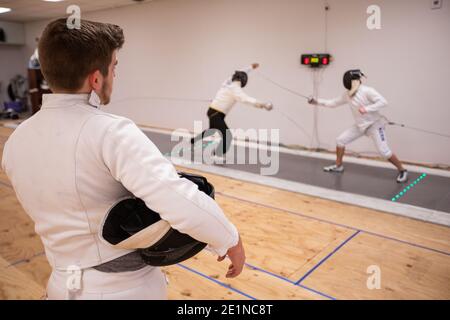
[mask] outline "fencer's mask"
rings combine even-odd
[[[350,70],[345,73],[343,77],[343,82],[344,86],[349,92],[349,96],[353,96],[356,92],[361,84],[361,77],[365,77],[365,75],[358,69],[356,70]]]
[[[115,204],[108,212],[100,229],[100,238],[115,247],[122,249],[126,249],[137,250],[146,264],[153,266],[166,266],[176,264],[192,257],[198,253],[206,247],[206,243],[200,242],[188,235],[180,232],[172,228],[166,221],[161,219],[160,215],[149,208],[145,204],[141,199],[135,198],[126,198]],[[198,186],[199,190],[205,193],[214,199],[214,188],[204,177],[180,172],[180,177],[190,180]]]
[[[248,81],[248,76],[246,72],[240,71],[235,71],[234,75],[232,77],[232,81],[238,81],[241,83],[241,87],[244,88],[246,85]]]

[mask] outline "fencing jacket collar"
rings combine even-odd
[[[100,107],[101,103],[99,96],[93,91],[89,94],[85,93],[77,94],[59,94],[61,93],[44,94],[43,97],[42,109],[53,108],[63,108],[73,106],[79,104],[87,104],[93,107],[98,108]]]

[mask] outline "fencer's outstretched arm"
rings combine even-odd
[[[232,88],[233,95],[236,100],[237,101],[243,103],[248,104],[256,108],[260,109],[264,108],[268,110],[271,110],[272,106],[270,103],[265,103],[258,100],[248,95],[243,91],[241,87],[237,86]]]
[[[345,104],[348,102],[348,94],[346,93],[341,96],[336,98],[327,100],[328,99],[317,99],[317,105],[324,107],[333,108],[335,108]]]
[[[374,112],[379,110],[387,106],[387,100],[373,88],[367,88],[367,94],[368,98],[372,103],[371,105],[365,106],[363,107],[365,108],[367,112]]]
[[[245,66],[247,67],[237,69],[237,71],[242,71],[248,73],[249,73],[259,66],[258,64],[251,64],[253,65]]]
[[[102,160],[114,178],[135,196],[143,200],[149,208],[159,213],[162,219],[167,221],[174,229],[187,234],[200,241],[207,243],[213,251],[220,256],[224,256],[228,250],[238,244],[239,237],[237,229],[225,216],[223,212],[216,202],[203,192],[199,191],[197,185],[186,179],[180,178],[172,164],[162,155],[158,149],[141,131],[133,122],[127,119],[121,118],[111,124],[104,136],[103,149],[101,153]]]
[[[249,104],[256,107],[261,103],[256,99],[248,95],[243,91],[241,87],[235,86],[232,90],[234,98],[239,102]]]

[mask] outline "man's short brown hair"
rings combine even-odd
[[[52,89],[74,91],[81,88],[86,77],[91,73],[97,70],[101,72],[103,76],[108,76],[108,68],[111,62],[114,50],[121,48],[124,42],[123,30],[117,25],[81,20],[81,29],[69,29],[66,23],[66,19],[58,19],[48,24],[43,33],[38,45],[39,57],[42,73]]]

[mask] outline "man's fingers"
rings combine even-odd
[[[228,278],[232,278],[236,277],[240,275],[242,271],[242,269],[240,270],[237,269],[233,267],[233,268],[228,271],[226,277]]]
[[[223,261],[224,260],[226,256],[221,257],[219,256],[217,260],[219,262]]]
[[[236,274],[236,270],[232,264],[229,267],[229,268],[226,275],[227,278],[233,278],[237,276],[239,274]]]
[[[226,275],[227,278],[232,278],[236,277],[241,273],[244,266],[245,260],[245,254],[243,246],[240,237],[237,245],[233,247],[228,250],[227,255],[230,260],[231,263],[228,268]]]
[[[230,264],[230,265],[227,272],[226,277],[228,278],[232,278],[236,277],[241,274],[241,273],[243,269],[243,265],[241,266],[237,266],[234,264]]]

